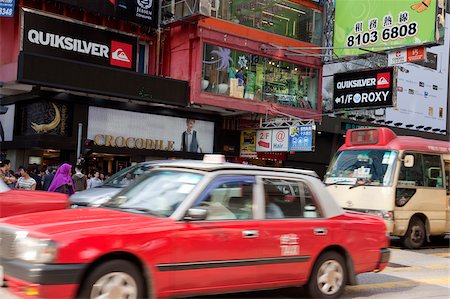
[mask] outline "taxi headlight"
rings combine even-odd
[[[36,263],[50,263],[54,261],[56,256],[57,250],[56,243],[51,240],[47,239],[43,239],[31,237],[26,234],[22,232],[22,234],[18,234],[16,238],[15,248],[16,258],[21,259],[25,261]]]

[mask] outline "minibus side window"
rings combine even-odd
[[[414,163],[413,167],[405,167],[404,163],[401,163],[401,167],[400,169],[398,185],[409,186],[424,186],[424,178],[422,158],[422,154],[414,153],[405,153],[404,155],[414,155]]]
[[[425,186],[430,187],[437,187],[442,188],[443,186],[443,175],[442,170],[441,157],[438,155],[430,155],[424,154],[423,157],[423,161],[425,181]]]

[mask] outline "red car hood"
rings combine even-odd
[[[336,217],[335,219],[344,220],[348,223],[352,223],[351,227],[348,227],[348,229],[355,230],[359,230],[365,232],[373,232],[377,233],[381,232],[386,231],[386,226],[384,220],[380,217],[368,214],[358,212],[350,211],[345,211],[345,213]],[[360,225],[356,225],[359,221]],[[352,220],[351,222],[346,220]]]
[[[89,235],[98,233],[103,235],[109,233],[117,233],[118,230],[125,233],[128,229],[131,232],[136,232],[145,229],[147,232],[151,226],[157,228],[161,225],[167,226],[169,222],[174,222],[169,218],[157,218],[147,215],[100,208],[81,208],[74,209],[51,211],[16,216],[3,219],[0,223],[13,226],[21,229],[29,231],[32,235],[46,237],[56,237],[59,235],[79,235],[89,231]]]
[[[40,191],[10,190],[9,191],[0,193],[0,218],[22,214],[52,210],[58,210],[67,208],[69,205],[69,200],[67,195],[60,193]]]

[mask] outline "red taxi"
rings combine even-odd
[[[11,190],[4,182],[0,180],[0,218],[22,214],[52,210],[56,210],[68,208],[70,205],[68,196],[60,193],[39,191],[21,190]]]
[[[30,298],[163,298],[215,293],[222,293],[304,285],[311,297],[335,298],[343,293],[345,285],[356,283],[356,275],[363,272],[380,271],[387,265],[389,258],[388,242],[385,224],[379,217],[344,211],[338,206],[314,172],[291,169],[279,169],[235,164],[182,161],[168,164],[160,164],[99,208],[92,208],[52,211],[9,218],[0,222],[1,244],[1,255],[9,290],[20,296]]]

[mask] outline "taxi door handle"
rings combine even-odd
[[[259,237],[259,231],[257,230],[246,230],[242,231],[242,237],[245,238],[255,238]]]
[[[327,235],[328,231],[327,229],[323,228],[316,228],[313,230],[315,235]]]

